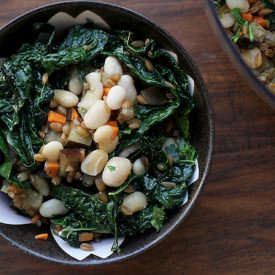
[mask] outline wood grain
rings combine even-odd
[[[275,274],[275,184],[274,180],[275,160],[275,112],[256,96],[242,77],[236,72],[219,45],[208,23],[203,9],[202,0],[173,0],[169,1],[155,0],[148,1],[144,0],[114,0],[109,2],[116,3],[140,12],[165,28],[175,36],[192,55],[199,66],[210,91],[214,107],[216,120],[216,153],[208,182],[195,208],[181,227],[160,244],[144,254],[124,262],[103,267],[92,267],[86,268],[61,266],[39,260],[30,256],[7,244],[4,240],[0,239],[0,274],[75,274],[79,272],[83,274],[125,274],[129,272],[133,275],[144,274]],[[40,5],[53,3],[53,0],[0,0],[0,25],[4,24],[14,17]]]

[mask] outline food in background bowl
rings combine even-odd
[[[213,0],[219,14],[219,17],[222,24],[231,38],[238,48],[243,59],[250,69],[255,73],[258,78],[267,88],[273,92],[275,92],[275,65],[274,61],[275,49],[275,2],[270,0],[249,0]]]
[[[10,57],[0,68],[0,83],[1,123],[0,148],[5,160],[0,166],[0,175],[5,178],[2,191],[7,193],[12,200],[15,207],[24,214],[31,216],[34,223],[39,225],[50,222],[55,225],[54,232],[71,245],[86,250],[93,249],[88,243],[94,238],[98,241],[106,236],[115,236],[113,251],[119,251],[117,240],[119,236],[131,236],[150,230],[160,231],[166,218],[171,212],[182,204],[195,168],[196,150],[189,142],[189,115],[194,105],[189,89],[187,76],[170,53],[160,48],[153,39],[139,40],[134,33],[127,31],[116,31],[108,32],[88,26],[76,26],[71,28],[65,39],[60,41],[55,39],[55,30],[47,24],[35,24],[35,30],[43,32],[44,40],[22,45],[18,53]],[[48,234],[41,234],[36,239],[46,239]]]

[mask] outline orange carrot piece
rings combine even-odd
[[[242,16],[246,21],[251,22],[252,22],[253,18],[252,14],[250,13],[242,13]]]
[[[43,233],[41,234],[35,235],[35,239],[38,240],[47,240],[48,238],[48,233]]]
[[[112,134],[112,138],[114,139],[118,136],[119,128],[115,126],[111,126],[113,131]]]
[[[106,124],[110,126],[118,127],[118,122],[114,120],[115,121],[108,121]]]
[[[48,162],[48,160],[45,164],[45,171],[48,176],[53,177],[58,176],[59,172],[59,170],[60,166],[58,162]]]
[[[103,96],[107,96],[109,92],[111,89],[112,88],[106,88],[106,86],[103,90]]]
[[[79,120],[80,120],[80,118],[78,113],[73,107],[71,110],[71,119],[72,121],[76,119]]]
[[[41,219],[41,215],[39,213],[35,215],[34,215],[31,220],[32,224],[34,224]]]
[[[56,112],[50,111],[48,114],[48,121],[51,123],[55,122],[63,124],[65,124],[66,120],[66,117],[63,115]]]
[[[261,17],[259,17],[255,16],[253,19],[255,22],[263,27],[267,27],[269,25],[269,21]]]

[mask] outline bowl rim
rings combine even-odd
[[[152,25],[157,28],[160,34],[169,38],[172,42],[185,56],[187,60],[191,61],[192,67],[197,73],[196,78],[202,83],[203,89],[203,97],[206,105],[209,124],[209,141],[205,167],[196,191],[190,201],[189,205],[184,208],[177,221],[169,227],[165,233],[159,234],[157,238],[153,240],[144,246],[140,247],[133,252],[125,255],[118,255],[114,258],[96,259],[97,260],[92,259],[88,261],[79,261],[75,259],[69,260],[62,260],[41,254],[17,242],[1,231],[0,230],[0,235],[12,245],[17,247],[26,253],[48,261],[52,263],[73,266],[95,266],[116,263],[136,256],[147,251],[163,240],[185,220],[194,206],[197,199],[203,188],[208,176],[212,163],[214,152],[215,132],[214,113],[210,96],[205,83],[197,65],[194,61],[191,56],[179,42],[165,29],[140,13],[125,7],[111,3],[94,1],[77,0],[71,1],[67,0],[63,2],[56,2],[51,4],[43,5],[28,11],[17,16],[0,28],[0,37],[6,30],[19,22],[23,19],[29,17],[38,12],[56,7],[72,5],[85,5],[91,8],[92,5],[111,8],[117,10],[122,10],[134,17],[142,20],[148,24]]]
[[[263,99],[267,104],[273,108],[275,108],[275,94],[272,94],[268,89],[257,77],[250,68],[249,68],[241,57],[236,46],[234,44],[230,38],[226,33],[224,28],[221,23],[216,9],[212,0],[203,0],[204,3],[206,14],[219,43],[223,50],[229,58],[231,62],[237,70],[239,74],[243,76],[250,86],[256,93],[259,97]],[[222,39],[223,41],[219,40]]]

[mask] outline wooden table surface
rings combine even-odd
[[[202,0],[149,0],[112,0],[111,2],[125,6],[141,13],[161,25],[173,34],[191,54],[199,66],[211,95],[215,113],[216,125],[216,136],[215,155],[210,175],[204,190],[191,214],[175,232],[157,246],[142,255],[124,262],[103,267],[68,267],[49,263],[25,254],[10,245],[4,240],[0,239],[0,274],[75,274],[79,272],[83,274],[124,274],[128,271],[131,275],[144,274],[275,274],[275,179],[275,111],[265,104],[251,89],[246,82],[236,71],[222,50],[208,23],[203,7]],[[54,0],[0,0],[0,22],[1,26],[16,16],[40,5],[54,2]]]

